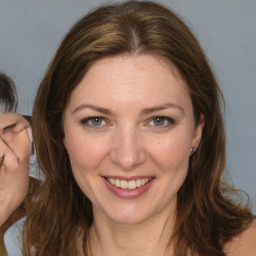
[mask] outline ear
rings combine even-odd
[[[196,126],[194,132],[192,142],[192,146],[190,146],[197,149],[201,140],[203,130],[205,123],[205,119],[203,114],[200,114],[200,118],[199,121]]]

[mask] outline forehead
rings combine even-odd
[[[127,104],[133,105],[134,104],[146,106],[145,105],[159,104],[162,102],[171,100],[175,104],[182,102],[190,101],[190,96],[188,92],[186,83],[173,64],[162,58],[150,55],[130,56],[124,56],[110,57],[99,60],[90,68],[81,81],[71,94],[70,103],[71,106],[84,103],[95,103],[111,105],[115,103],[120,105]]]
[[[9,112],[5,113],[0,113],[0,129],[2,129],[7,126],[21,122],[23,122],[26,120],[20,115],[15,113]]]

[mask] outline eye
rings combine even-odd
[[[103,126],[107,125],[107,124],[106,120],[102,117],[88,117],[90,118],[86,118],[82,120],[81,119],[81,124],[86,126],[90,128],[101,128]]]
[[[148,123],[149,126],[153,126],[157,128],[167,128],[173,124],[174,124],[174,120],[172,118],[160,116],[155,117],[151,118],[151,119]]]
[[[17,124],[16,123],[5,127],[4,126],[3,133],[4,134],[12,130]]]

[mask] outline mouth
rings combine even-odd
[[[109,183],[118,188],[130,190],[134,190],[138,188],[142,187],[149,183],[153,178],[140,178],[127,181],[129,180],[127,180],[116,178],[112,178],[104,177]]]
[[[154,182],[156,179],[156,177],[142,177],[136,176],[138,177],[129,177],[131,178],[123,177],[102,177],[105,183],[107,188],[115,195],[120,198],[125,199],[134,199],[139,197],[146,193],[152,187]]]

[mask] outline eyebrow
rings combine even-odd
[[[77,107],[73,112],[72,110],[72,114],[73,114],[85,108],[88,108],[94,110],[103,114],[110,115],[116,115],[115,113],[108,109],[97,106],[90,104],[81,104],[81,105]]]
[[[183,113],[184,113],[184,109],[180,106],[176,104],[172,103],[167,103],[159,106],[148,108],[143,109],[141,112],[142,115],[149,114],[153,112],[155,112],[167,109],[173,108],[179,110]]]
[[[144,115],[159,111],[172,108],[179,110],[183,113],[184,113],[184,109],[180,106],[176,104],[172,103],[167,103],[165,104],[153,107],[143,109],[141,112],[141,115]],[[116,116],[116,113],[108,109],[90,104],[82,104],[76,108],[72,113],[73,114],[83,109],[88,108],[101,113],[104,114],[109,115]]]

